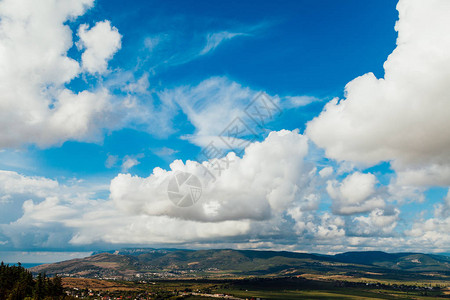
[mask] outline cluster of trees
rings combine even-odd
[[[50,278],[43,274],[39,274],[34,280],[32,273],[20,265],[16,266],[5,265],[2,261],[0,267],[0,300],[13,300],[34,299],[38,300],[51,299],[64,299],[64,293],[62,285],[61,278],[57,276]]]

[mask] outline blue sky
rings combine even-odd
[[[58,260],[91,251],[129,246],[148,247],[271,249],[328,253],[357,250],[448,252],[450,248],[449,224],[450,142],[445,130],[447,123],[450,58],[446,51],[450,38],[444,26],[450,10],[445,0],[423,3],[417,0],[383,1],[182,1],[48,1],[40,5],[24,0],[0,1],[0,159],[0,259],[16,259],[18,251],[27,251],[27,262],[37,261],[45,253],[58,251]],[[194,206],[178,207],[167,196],[168,181],[181,172],[192,174],[202,182],[202,196]],[[235,124],[249,130],[232,150],[222,138]],[[274,115],[267,115],[261,128],[253,119],[250,111],[262,103],[272,105]],[[216,158],[203,155],[212,146],[221,153]],[[209,181],[205,169],[215,173],[214,181]]]
[[[231,2],[226,5],[211,5],[210,1],[190,3],[138,1],[125,9],[120,1],[104,3],[99,0],[91,10],[71,24],[75,31],[80,24],[94,24],[98,20],[109,19],[120,31],[123,36],[122,48],[109,63],[111,70],[116,70],[108,77],[138,77],[146,73],[151,84],[150,91],[155,92],[183,85],[195,85],[213,76],[225,77],[242,85],[274,95],[286,96],[301,95],[315,96],[322,102],[286,112],[286,116],[276,120],[276,129],[304,129],[305,124],[320,112],[326,100],[343,94],[343,86],[354,78],[368,72],[373,72],[378,76],[383,76],[382,64],[395,47],[396,34],[393,27],[398,16],[393,2],[373,1],[363,5],[357,1],[349,1],[345,3],[329,3],[288,1],[282,6],[269,3],[250,2],[246,3]],[[155,166],[168,167],[168,163],[149,150],[167,147],[180,151],[177,157],[185,160],[196,156],[198,149],[180,141],[178,136],[193,132],[194,128],[180,115],[173,135],[159,137],[128,128],[114,131],[105,136],[102,144],[67,142],[60,146],[47,149],[30,149],[42,166],[37,174],[52,177],[56,170],[66,176],[114,176],[116,172],[105,169],[104,163],[107,153],[122,156],[145,152],[148,156],[134,171],[141,175],[148,175]],[[210,53],[199,55],[207,44],[207,35],[216,32],[235,32],[245,34],[222,42]],[[152,52],[146,46],[146,40],[153,39],[160,40],[161,45]],[[86,83],[75,79],[72,85],[84,90]],[[117,88],[128,78],[121,78]]]

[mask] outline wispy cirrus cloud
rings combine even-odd
[[[196,32],[170,31],[166,31],[153,34],[144,39],[144,49],[148,52],[147,56],[143,59],[155,73],[159,68],[167,68],[182,65],[198,59],[206,54],[210,54],[226,42],[241,37],[247,37],[256,36],[271,25],[271,23],[265,22],[256,25],[240,26],[229,26],[233,28],[223,30],[211,31],[199,28]],[[183,48],[183,52],[178,50]]]
[[[228,40],[230,40],[236,37],[249,35],[246,33],[231,32],[225,31],[221,31],[223,32],[218,32],[207,34],[206,39],[206,44],[204,48],[200,51],[199,55],[204,55],[214,50],[222,43]]]

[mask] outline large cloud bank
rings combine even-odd
[[[1,173],[6,185],[0,188],[0,193],[11,196],[11,201],[18,201],[16,195],[26,194],[30,199],[23,202],[23,216],[15,221],[0,227],[6,246],[23,247],[31,241],[40,247],[58,247],[62,244],[77,248],[98,243],[105,244],[183,245],[189,247],[230,247],[322,251],[338,251],[354,247],[378,247],[388,245],[395,234],[400,210],[385,207],[384,201],[378,201],[374,175],[355,172],[339,183],[330,167],[318,171],[308,156],[310,152],[308,139],[296,131],[272,132],[264,141],[253,143],[247,147],[242,158],[230,153],[219,161],[230,163],[218,174],[215,166],[216,160],[206,161],[201,165],[192,161],[174,161],[168,170],[157,168],[146,178],[121,173],[111,181],[108,200],[97,199],[88,189],[81,190],[76,186],[68,186],[43,178],[32,178],[12,172]],[[179,172],[190,172],[201,180],[203,187],[202,197],[195,205],[185,208],[176,206],[168,197],[168,181]],[[327,196],[324,192],[327,186],[332,199],[334,211],[340,216],[318,209]],[[212,172],[217,176],[213,182],[205,170]],[[360,213],[368,213],[367,217]]]
[[[450,185],[450,136],[446,128],[450,128],[450,54],[448,50],[450,46],[450,35],[448,31],[450,24],[450,3],[445,0],[422,1],[418,0],[400,0],[398,4],[399,18],[395,28],[398,32],[397,47],[384,64],[385,74],[384,78],[377,79],[371,72],[351,81],[346,87],[346,98],[341,100],[335,99],[327,104],[323,112],[308,124],[306,133],[317,145],[325,149],[328,157],[341,161],[349,161],[371,166],[382,161],[392,161],[392,165],[398,173],[400,184],[427,185]]]

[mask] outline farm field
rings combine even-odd
[[[224,280],[220,279],[188,280],[160,280],[149,282],[140,282],[101,280],[77,278],[63,278],[63,284],[66,290],[72,296],[84,299],[98,299],[99,296],[118,300],[120,297],[138,299],[264,299],[429,299],[450,298],[449,291],[450,282],[444,281],[432,283],[424,281],[406,281],[402,283],[398,282],[378,281],[372,279],[368,283],[365,278],[359,281],[355,278],[327,278],[307,279],[300,277],[286,277],[282,278],[248,278]]]

